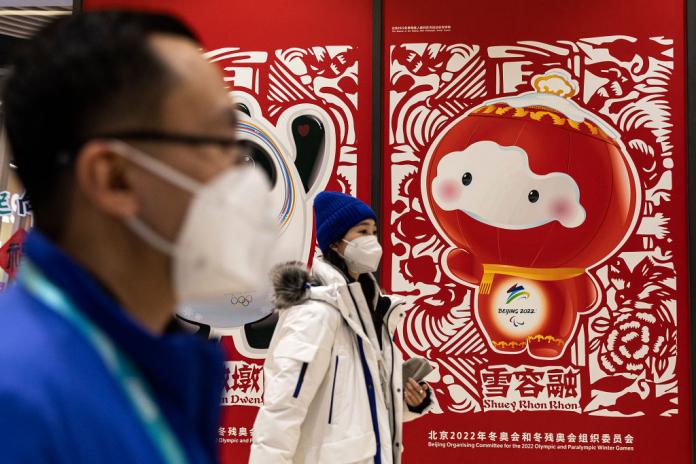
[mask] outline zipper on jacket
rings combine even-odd
[[[389,330],[388,320],[391,313],[401,304],[396,304],[386,314],[386,320],[382,327],[382,333],[376,334],[378,339],[382,339],[384,332],[388,340],[391,353],[391,370],[389,378],[388,393],[391,398],[391,406],[390,417],[392,436],[392,452],[395,458],[400,452],[400,448],[394,450],[397,438],[396,423],[396,407],[403,407],[401,403],[397,405],[395,400],[393,389],[393,383],[395,363],[394,348],[394,343]],[[366,334],[367,332],[358,307],[357,303],[349,287],[348,291],[354,305],[359,319]],[[364,356],[362,345],[362,339],[358,336],[359,345],[362,355]]]
[[[379,431],[377,412],[377,406],[373,379],[371,374],[369,368],[364,351],[362,338],[360,336],[356,336],[358,344],[359,353],[365,379],[369,402],[373,429],[376,439],[376,453],[374,457],[374,464],[381,464],[381,439]]]
[[[297,398],[299,395],[302,385],[307,368],[308,367],[308,363],[304,362],[302,365],[301,369],[295,389],[293,394],[293,398]]]
[[[329,415],[328,422],[330,425],[332,422],[332,416],[334,401],[335,390],[337,374],[337,371],[339,363],[339,359],[338,355],[336,355],[335,362],[335,367],[333,379],[332,390],[331,395]]]

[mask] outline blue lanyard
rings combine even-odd
[[[65,293],[52,283],[31,263],[25,259],[20,270],[19,279],[31,294],[74,326],[88,340],[99,355],[113,377],[118,381],[155,446],[167,464],[184,464],[188,462],[180,444],[160,410],[146,382],[131,361],[118,349],[107,335],[81,313]]]

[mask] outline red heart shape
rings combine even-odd
[[[299,136],[305,137],[309,134],[310,130],[310,126],[307,124],[302,124],[297,127],[298,133],[301,135]]]

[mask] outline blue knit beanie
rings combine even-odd
[[[323,253],[326,253],[330,245],[342,239],[352,227],[367,219],[377,219],[373,210],[366,204],[360,200],[344,193],[324,191],[318,194],[314,201],[314,208],[316,216],[316,235],[319,246]]]

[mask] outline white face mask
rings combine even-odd
[[[223,295],[252,290],[267,281],[270,269],[273,246],[278,234],[278,226],[271,209],[270,186],[262,173],[254,169],[246,168],[229,169],[205,184],[197,181],[148,155],[122,142],[114,141],[112,145],[114,151],[152,173],[176,186],[194,194],[175,243],[168,242],[139,218],[130,218],[125,222],[133,232],[152,247],[171,256],[173,260],[173,282],[180,303],[195,303],[218,298]]]
[[[376,236],[362,236],[350,241],[343,240],[347,245],[343,256],[350,271],[356,274],[360,274],[377,271],[382,255],[382,249],[378,241]]]

